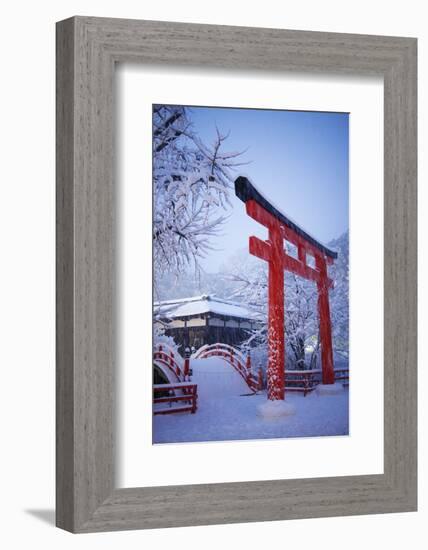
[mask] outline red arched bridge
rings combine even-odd
[[[153,408],[154,414],[167,414],[177,412],[196,412],[198,398],[202,392],[203,399],[216,398],[228,392],[240,395],[251,395],[266,387],[265,381],[261,368],[255,369],[251,362],[250,356],[227,344],[217,343],[210,345],[205,345],[200,348],[188,358],[182,358],[178,352],[166,344],[162,343],[156,346],[153,355],[153,363],[155,370],[162,379],[161,383],[155,383],[153,387]],[[305,396],[316,388],[322,379],[322,369],[313,369],[309,370],[286,370],[284,374],[286,391],[301,392]],[[335,369],[335,378],[346,384],[348,379],[348,369]],[[219,357],[218,368],[213,370],[213,365],[205,360]],[[199,387],[198,393],[198,383],[207,387]]]
[[[251,360],[249,356],[244,356],[241,351],[226,344],[218,343],[211,345],[206,345],[197,350],[190,358],[182,358],[178,352],[166,344],[162,343],[156,346],[153,353],[153,365],[160,383],[153,384],[153,392],[154,414],[164,414],[189,411],[193,413],[197,410],[198,386],[191,378],[194,366],[197,370],[196,377],[207,374],[209,369],[205,368],[204,359],[216,357],[220,358],[222,363],[228,364],[244,383],[243,387],[235,383],[235,388],[241,392],[245,387],[251,393],[255,393],[262,388],[262,381],[261,370],[256,376],[251,367]],[[221,377],[230,387],[230,376],[226,382],[225,370],[216,374],[216,386],[221,388]]]

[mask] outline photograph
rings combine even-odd
[[[428,28],[423,3],[359,2],[262,2],[95,2],[20,1],[3,5],[2,178],[1,363],[4,375],[2,398],[2,521],[1,549],[78,550],[219,550],[236,547],[258,550],[273,544],[306,550],[362,550],[370,540],[376,550],[420,549],[427,537],[428,485],[422,466],[428,459],[424,438],[428,412],[423,395],[428,353],[417,337],[428,329],[426,286],[428,252],[423,242],[427,187],[428,164],[425,160],[427,109],[418,109],[418,99],[428,97]]]
[[[153,178],[153,444],[349,435],[349,113],[156,104],[153,108],[152,146]]]

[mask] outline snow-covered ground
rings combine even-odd
[[[286,399],[296,408],[293,415],[275,419],[264,419],[257,414],[257,407],[266,402],[266,392],[261,392],[256,395],[251,394],[246,384],[236,371],[222,358],[211,358],[192,361],[193,376],[191,381],[198,384],[198,409],[195,414],[181,413],[153,416],[153,443],[161,443],[258,439],[344,435],[348,435],[348,389],[337,395],[319,395],[315,391],[305,397],[299,393],[286,393]]]

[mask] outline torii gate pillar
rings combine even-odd
[[[315,257],[316,266],[320,274],[319,280],[317,281],[318,301],[319,326],[321,350],[322,376],[322,384],[334,384],[335,380],[333,357],[332,340],[331,321],[329,301],[329,292],[330,282],[327,273],[327,267],[325,259],[318,256]]]
[[[269,400],[284,400],[285,372],[285,349],[284,326],[284,280],[283,257],[283,238],[278,228],[273,227],[269,229],[270,256],[268,264],[268,299],[269,303],[268,320],[268,357],[267,380],[267,391]]]

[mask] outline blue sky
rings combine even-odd
[[[250,163],[237,169],[236,177],[241,174],[246,175],[266,197],[272,200],[276,206],[324,244],[340,235],[349,228],[348,193],[349,114],[345,113],[336,113],[192,107],[189,112],[195,130],[206,144],[214,142],[216,127],[223,133],[231,132],[223,147],[225,151],[246,151],[241,159]],[[222,228],[222,234],[214,239],[212,243],[215,249],[201,264],[207,272],[215,272],[236,251],[248,246],[248,237],[253,234],[266,239],[266,230],[246,215],[244,205],[231,191],[231,200],[233,209],[229,218]]]

